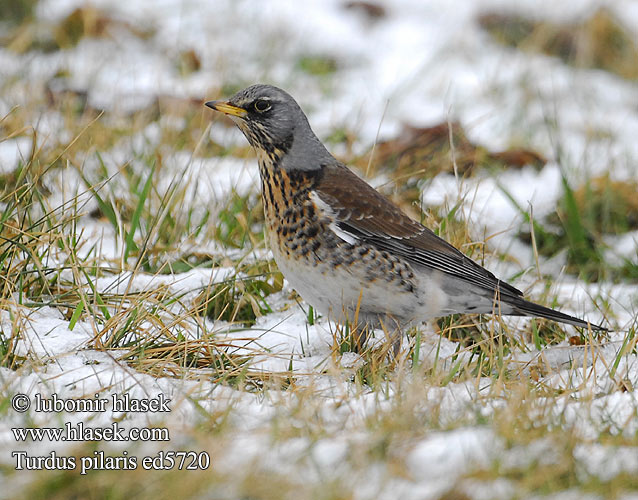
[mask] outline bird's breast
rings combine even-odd
[[[260,165],[260,172],[262,183],[262,194],[267,230],[270,245],[277,259],[278,254],[285,258],[299,258],[317,260],[316,252],[320,244],[319,240],[322,232],[324,223],[309,195],[314,182],[313,176],[300,173],[291,174],[281,168],[270,168]]]
[[[342,308],[353,309],[360,298],[362,311],[382,311],[395,314],[402,317],[409,313],[407,303],[412,298],[415,291],[416,279],[410,266],[401,259],[362,241],[339,234],[334,213],[318,195],[314,188],[316,179],[310,173],[261,168],[262,193],[269,244],[279,268],[290,283],[304,298],[322,312]]]

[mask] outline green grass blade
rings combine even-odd
[[[143,208],[151,189],[155,171],[155,165],[154,163],[146,180],[131,220],[131,226],[126,237],[126,242],[123,260],[126,262],[131,251],[137,250],[137,246],[134,241],[135,234],[138,228]]]
[[[564,174],[562,174],[561,178],[564,191],[564,199],[566,214],[566,220],[564,221],[565,229],[570,245],[573,256],[578,263],[586,263],[591,257],[595,257],[589,249],[587,237],[587,232],[584,226],[574,194]]]
[[[84,302],[85,301],[81,300],[80,301],[77,305],[72,315],[68,327],[72,332],[76,324],[84,309]]]

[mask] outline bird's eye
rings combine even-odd
[[[271,108],[271,104],[269,100],[265,99],[261,98],[263,99],[258,99],[254,102],[253,106],[255,110],[256,111],[260,113],[266,112],[267,111]]]

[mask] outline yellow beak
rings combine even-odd
[[[247,112],[245,109],[232,105],[227,102],[218,100],[216,101],[209,101],[205,103],[206,106],[214,110],[221,112],[225,114],[242,118],[246,116]]]

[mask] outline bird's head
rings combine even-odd
[[[305,115],[295,100],[286,92],[272,85],[257,84],[240,91],[227,100],[210,101],[205,103],[207,107],[225,114],[230,117],[243,133],[249,142],[259,153],[263,153],[280,167],[289,169],[312,170],[318,168],[332,157],[314,134]]]

